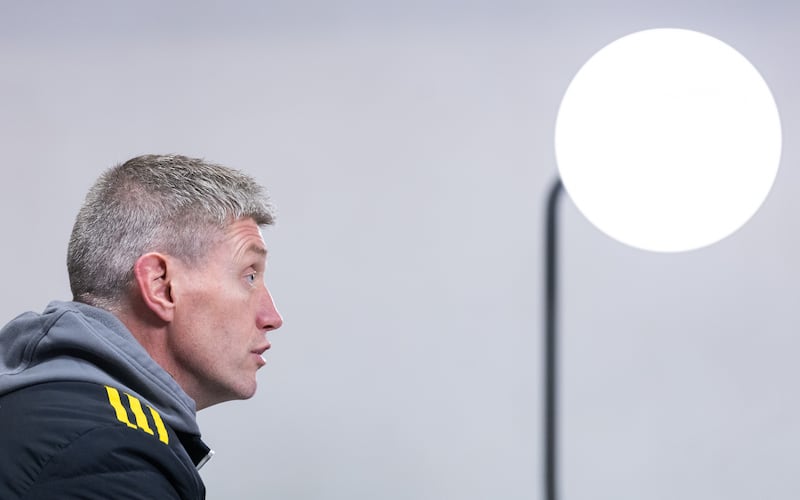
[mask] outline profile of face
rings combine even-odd
[[[200,265],[192,266],[179,262],[170,279],[174,313],[167,339],[172,358],[173,375],[196,402],[198,410],[223,401],[251,398],[256,390],[256,373],[265,363],[263,353],[271,347],[266,333],[281,327],[282,320],[264,280],[267,256],[267,249],[259,227],[252,219],[244,218],[231,223]]]

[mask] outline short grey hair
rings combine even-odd
[[[200,159],[176,155],[143,155],[116,166],[101,175],[89,191],[75,221],[68,246],[67,265],[73,300],[113,310],[132,287],[133,267],[137,259],[147,252],[156,251],[177,257],[193,265],[201,261],[231,223],[242,218],[252,218],[260,227],[274,223],[274,210],[263,188],[251,177],[239,171]]]

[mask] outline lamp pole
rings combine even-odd
[[[547,199],[545,229],[545,300],[544,375],[544,483],[546,500],[557,500],[557,374],[557,298],[558,290],[557,286],[558,228],[558,202],[563,190],[561,179],[557,178],[551,187]]]

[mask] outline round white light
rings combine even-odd
[[[733,233],[752,217],[764,201],[776,177],[781,151],[781,126],[776,104],[764,79],[748,60],[730,46],[708,35],[683,29],[653,29],[632,34],[615,41],[598,52],[581,68],[568,87],[560,107],[555,128],[555,146],[559,172],[567,192],[582,214],[607,235],[636,248],[666,252],[690,250],[713,244]]]

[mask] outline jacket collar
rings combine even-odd
[[[211,459],[214,454],[213,450],[205,444],[199,436],[180,432],[176,432],[178,438],[195,466],[198,471]]]

